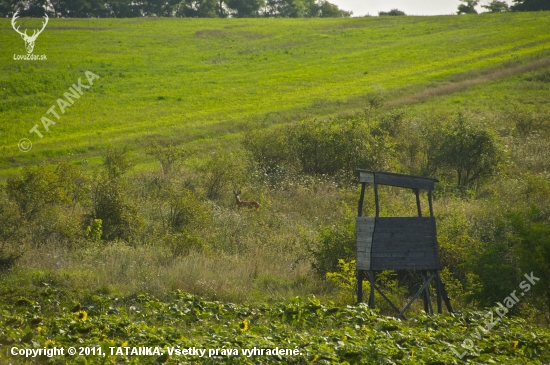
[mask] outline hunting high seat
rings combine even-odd
[[[435,279],[438,313],[442,313],[442,298],[449,312],[453,312],[450,301],[439,275],[439,264],[435,217],[433,211],[433,194],[434,184],[437,179],[392,173],[371,171],[362,169],[357,169],[359,180],[362,185],[358,208],[358,216],[356,220],[356,235],[357,290],[358,302],[363,302],[362,280],[367,278],[367,272],[370,285],[369,307],[374,308],[374,294],[375,290],[398,312],[397,318],[405,318],[404,313],[418,296],[423,295],[425,313],[434,314],[430,298],[429,284]],[[424,283],[418,291],[401,311],[384,295],[376,285],[376,272],[383,270],[419,270]],[[416,195],[418,217],[379,217],[378,184],[413,189]],[[362,217],[365,189],[368,184],[373,184],[376,210],[375,217]],[[423,218],[420,203],[420,190],[428,190],[428,196],[430,216]],[[430,271],[432,276],[427,277]]]

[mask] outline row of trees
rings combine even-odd
[[[42,17],[45,9],[50,16],[59,17],[85,18],[90,17],[111,17],[122,18],[148,16],[167,17],[292,17],[298,18],[307,17],[349,17],[352,13],[340,9],[335,5],[325,0],[145,0],[141,1],[131,0],[0,0],[0,17],[10,17],[18,10],[23,16]]]
[[[506,1],[498,0],[491,0],[485,5],[480,6],[490,12],[519,11],[533,11],[550,10],[550,2],[547,0],[513,0],[513,5],[510,6]],[[462,4],[458,5],[458,14],[477,14],[475,7],[479,4],[480,0],[461,0]]]

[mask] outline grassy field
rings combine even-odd
[[[36,43],[34,54],[47,54],[47,61],[15,61],[12,54],[24,54],[24,44],[6,19],[0,19],[0,268],[0,363],[101,364],[119,363],[350,364],[550,364],[550,301],[550,104],[550,16],[549,12],[463,16],[326,19],[52,19]],[[457,314],[427,317],[419,300],[412,304],[407,321],[393,320],[394,311],[377,295],[376,310],[355,303],[354,224],[359,190],[349,171],[306,171],[307,159],[299,149],[314,145],[317,157],[334,156],[341,166],[346,151],[370,147],[358,166],[439,177],[434,200],[442,274]],[[489,173],[470,184],[461,184],[456,166],[448,161],[430,169],[429,163],[455,135],[465,136],[464,144],[481,137],[495,149],[474,155],[480,161],[494,151],[496,157]],[[386,272],[378,278],[382,292],[402,308],[418,288],[419,277]],[[381,215],[409,216],[416,214],[415,195],[401,189],[380,187]],[[487,329],[487,313],[512,292],[529,272],[541,279],[492,329]],[[97,352],[89,355],[26,358],[10,353],[14,346],[21,349],[88,346]],[[86,70],[100,76],[57,120],[46,113],[79,80],[87,86]],[[167,352],[179,347],[226,351],[201,358]],[[259,201],[260,210],[236,209],[233,191],[242,188],[242,198]],[[298,349],[298,353],[247,356],[243,351],[253,349]],[[127,347],[159,347],[153,357],[125,354]],[[369,188],[363,214],[374,215],[374,198]],[[17,146],[22,137],[32,140],[32,150],[23,153]],[[39,120],[44,116],[55,121],[47,133]],[[43,138],[29,131],[36,123]],[[465,160],[469,150],[462,150],[458,161]]]
[[[98,149],[108,144],[140,146],[144,140],[156,137],[192,143],[202,148],[240,131],[298,119],[307,115],[325,115],[364,107],[367,93],[386,93],[398,103],[408,103],[402,97],[466,80],[548,57],[550,17],[544,13],[526,14],[485,14],[478,17],[433,17],[279,20],[132,19],[128,20],[96,19],[75,20],[54,18],[37,41],[35,54],[46,54],[49,60],[32,62],[14,61],[12,55],[24,53],[23,42],[11,28],[8,19],[1,21],[0,80],[0,140],[3,174],[13,173],[16,167],[51,157],[94,158]],[[44,139],[28,132],[49,109],[89,69],[101,77],[46,133],[40,124]],[[30,138],[34,145],[30,153],[21,153],[16,146],[21,138]],[[499,105],[475,94],[473,106],[485,109]],[[505,100],[513,90],[506,89],[491,93],[491,98]],[[449,99],[452,106],[470,104],[472,99]],[[541,102],[546,96],[539,94]]]

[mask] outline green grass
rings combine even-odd
[[[3,175],[10,174],[18,166],[54,157],[86,158],[98,155],[98,149],[107,144],[128,144],[138,151],[146,139],[159,138],[185,142],[197,141],[201,149],[217,142],[225,135],[301,118],[306,115],[327,115],[364,106],[364,96],[370,92],[384,93],[396,99],[434,87],[477,77],[483,73],[535,60],[548,54],[550,15],[543,13],[486,15],[466,16],[333,19],[128,19],[52,19],[36,43],[35,54],[47,54],[48,61],[13,61],[13,53],[24,54],[23,42],[11,28],[8,18],[0,21],[1,58],[0,95],[0,142]],[[87,69],[102,77],[46,132],[39,126],[43,139],[28,132],[78,78],[83,78]],[[22,138],[30,138],[34,144],[32,151],[25,154],[18,150],[17,143]],[[446,103],[461,104],[463,99],[455,97]],[[148,160],[137,151],[140,163]]]

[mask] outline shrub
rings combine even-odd
[[[91,219],[97,219],[101,220],[102,226],[102,239],[108,240],[121,239],[128,240],[143,224],[137,208],[132,204],[128,202],[127,192],[130,188],[125,183],[122,177],[132,165],[128,157],[128,148],[120,149],[108,148],[103,158],[103,164],[106,171],[99,176],[93,184],[91,195],[91,210],[89,215]]]
[[[284,129],[280,128],[269,132],[261,131],[257,132],[253,132],[243,140],[243,145],[252,155],[259,168],[269,174],[275,173],[285,166],[293,165],[291,156],[290,156],[288,148],[288,137]]]
[[[390,136],[394,138],[398,136],[402,129],[404,123],[405,113],[403,110],[398,110],[394,109],[385,114],[380,117],[378,124],[379,128],[387,132]]]
[[[164,236],[162,240],[164,245],[169,249],[171,253],[174,258],[188,255],[192,251],[199,251],[207,247],[207,243],[199,236],[193,233],[187,232],[182,233],[168,234]]]
[[[103,163],[108,175],[109,179],[115,179],[120,177],[126,173],[133,165],[129,160],[128,155],[129,149],[125,147],[121,149],[111,148],[110,146],[107,150],[103,158]]]
[[[538,304],[536,307],[546,316],[547,321],[550,321],[550,217],[549,219],[550,208],[542,209],[533,205],[527,212],[509,213],[507,221],[512,230],[510,238],[512,245],[512,253],[517,258],[521,271],[519,275],[523,281],[525,279],[520,275],[533,273],[533,275],[539,279],[531,289],[530,293],[535,296],[534,302]]]
[[[245,179],[246,172],[246,168],[248,164],[247,159],[244,155],[240,154],[215,151],[211,155],[200,169],[202,170],[202,185],[205,190],[207,198],[213,200],[221,197],[223,191],[231,191],[236,186],[240,186]]]
[[[80,228],[80,223],[76,209],[77,205],[87,201],[88,181],[78,168],[65,162],[61,162],[54,166],[43,165],[24,168],[22,175],[9,180],[6,187],[7,198],[17,206],[20,219],[19,224],[23,226],[27,238],[30,238],[35,248],[50,241],[55,241],[64,245],[71,245],[83,237]]]
[[[515,133],[520,137],[524,138],[529,136],[539,131],[547,128],[550,118],[548,115],[531,113],[521,109],[516,105],[514,107],[507,111],[506,116],[510,121],[512,121],[515,127]]]
[[[329,272],[334,272],[338,270],[339,260],[350,261],[354,259],[356,254],[355,231],[355,220],[351,211],[347,208],[345,221],[336,223],[330,226],[323,226],[319,229],[316,241],[309,242],[309,251],[313,258],[312,267],[316,273],[323,277]]]
[[[61,185],[64,177],[57,174],[55,170],[44,165],[39,166],[25,167],[21,176],[9,179],[7,183],[6,190],[9,199],[16,203],[22,217],[27,220],[33,220],[39,213],[43,209],[48,205],[58,203],[66,198]]]
[[[103,175],[95,182],[92,193],[91,217],[94,219],[101,219],[102,223],[103,233],[102,238],[107,240],[122,239],[128,239],[136,229],[142,225],[139,215],[138,209],[128,202],[124,193],[125,187],[119,179],[110,179]]]
[[[440,123],[432,123],[426,127],[424,136],[426,152],[425,174],[433,176],[437,172],[451,172],[455,175],[457,188],[470,188],[476,183],[494,175],[502,159],[502,153],[493,134],[487,130],[474,126],[465,120],[463,116],[459,114],[457,123],[451,126]]]
[[[85,236],[89,239],[93,241],[100,241],[103,234],[102,224],[102,220],[100,219],[92,219],[91,225],[87,226]]]
[[[170,210],[168,220],[171,231],[176,232],[180,232],[192,230],[202,229],[207,226],[209,218],[208,211],[199,200],[198,201],[190,190],[183,188],[170,202]]]
[[[158,159],[161,164],[161,167],[163,176],[169,175],[174,168],[181,164],[184,158],[188,156],[189,153],[181,147],[177,147],[170,144],[166,146],[161,146],[156,142],[147,150],[147,154],[151,155]]]
[[[21,217],[16,207],[6,199],[2,191],[0,189],[0,271],[9,270],[23,254],[24,250],[21,243],[24,234],[21,225]]]
[[[334,272],[326,272],[326,280],[338,289],[336,304],[339,305],[345,305],[354,303],[357,289],[356,260],[347,261],[339,258],[338,263],[338,270]],[[364,279],[363,286],[363,291],[367,293],[370,289],[370,283]]]
[[[382,11],[377,14],[380,16],[404,16],[406,15],[405,12],[402,11],[398,9],[393,9],[388,12],[384,12]]]
[[[390,129],[398,123],[400,117],[386,119],[382,128],[378,122],[370,122],[368,114],[362,113],[352,115],[324,121],[314,120],[306,120],[291,126],[285,132],[278,130],[260,136],[256,135],[248,136],[245,140],[244,145],[252,154],[255,161],[266,173],[279,172],[282,166],[310,175],[329,175],[333,176],[343,174],[352,175],[356,167],[381,170],[387,170],[394,162],[394,143],[388,132],[384,128]]]

